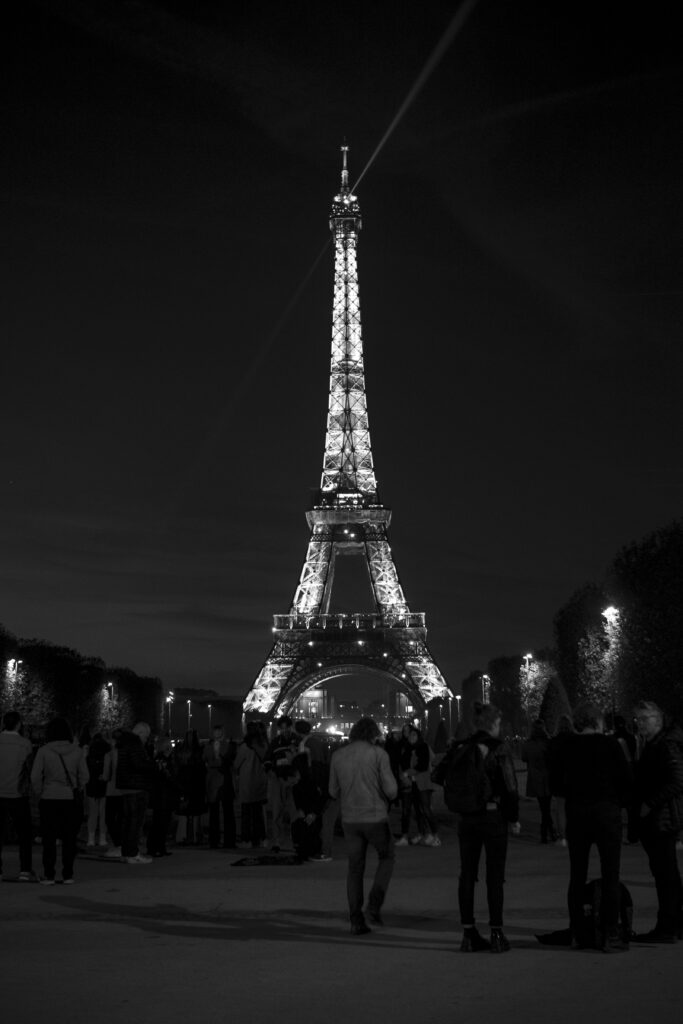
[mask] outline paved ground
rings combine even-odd
[[[683,942],[671,947],[633,947],[628,954],[616,956],[541,947],[533,935],[565,926],[566,849],[538,844],[534,804],[523,803],[523,836],[510,841],[506,902],[506,929],[514,950],[503,956],[460,954],[456,896],[458,857],[452,820],[444,819],[441,849],[414,847],[397,849],[397,865],[385,913],[386,926],[361,939],[350,936],[346,919],[343,840],[338,839],[333,863],[282,867],[232,867],[241,853],[182,848],[146,867],[83,859],[76,866],[77,884],[72,887],[0,884],[2,1000],[14,1024],[48,1019],[55,1024],[207,1021],[214,1019],[270,1024],[345,1021],[354,1024],[453,1021],[464,1024],[503,1020],[565,1024],[585,1013],[587,1021],[648,1020],[655,1014],[658,1024],[680,1021],[683,1013]],[[636,929],[653,924],[654,895],[641,847],[624,847],[622,875],[634,898]],[[15,849],[5,849],[5,876],[18,870]],[[478,918],[486,922],[482,886],[478,886]]]

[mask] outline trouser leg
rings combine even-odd
[[[363,879],[368,843],[363,826],[351,823],[343,823],[344,833],[346,839],[348,856],[347,875],[347,895],[351,925],[360,925],[364,924],[363,903],[364,898]]]
[[[394,842],[388,822],[383,822],[372,826],[368,833],[368,838],[378,855],[378,861],[373,884],[368,897],[368,908],[376,912],[380,910],[384,902],[394,868]]]
[[[503,924],[503,913],[505,870],[508,839],[507,823],[503,819],[499,811],[490,812],[484,842],[486,857],[486,874],[487,896],[489,915],[489,923],[492,928],[500,928]]]
[[[482,823],[478,818],[476,822],[461,819],[459,829],[460,871],[458,889],[458,898],[461,921],[463,925],[472,925],[474,921],[474,894],[478,873],[478,868],[483,842]]]

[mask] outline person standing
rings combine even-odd
[[[371,923],[382,924],[381,911],[393,871],[394,859],[394,843],[388,820],[388,806],[397,796],[397,785],[387,753],[377,744],[380,736],[379,728],[374,720],[364,717],[354,724],[350,732],[348,744],[335,752],[331,760],[329,790],[331,798],[340,798],[342,824],[348,850],[347,893],[352,935],[364,935],[371,931],[366,922],[363,909],[364,889],[363,882],[368,846],[372,846],[379,857],[373,884],[368,897],[366,912]]]
[[[452,749],[448,755],[460,794],[461,806],[458,830],[461,866],[458,893],[459,907],[463,930],[461,952],[509,952],[510,945],[503,931],[503,901],[509,822],[518,828],[518,794],[514,763],[508,747],[500,738],[502,715],[494,705],[475,702],[473,709],[474,733],[465,741]],[[490,941],[482,937],[475,925],[474,908],[474,894],[482,848],[486,855],[486,884],[491,934]],[[447,781],[452,769],[447,769]]]
[[[285,715],[278,718],[275,735],[271,742],[266,755],[265,764],[267,773],[268,793],[267,799],[270,816],[270,838],[273,851],[278,852],[287,842],[287,822],[291,822],[294,815],[294,808],[291,791],[291,764],[299,746],[299,737],[294,730],[291,717]]]
[[[551,812],[551,804],[550,775],[548,754],[550,739],[543,721],[539,719],[534,722],[529,736],[522,746],[522,759],[527,765],[526,797],[535,797],[538,803],[541,816],[541,844],[547,844],[556,839]]]
[[[225,737],[225,731],[222,725],[218,724],[212,729],[212,737],[203,750],[203,757],[206,767],[206,794],[209,811],[209,847],[218,848],[220,841],[220,822],[221,808],[223,813],[223,847],[227,849],[235,847],[236,833],[234,806],[235,793],[232,772],[232,768],[236,752],[236,745]]]
[[[77,847],[77,837],[83,817],[82,791],[89,779],[89,775],[84,750],[74,740],[72,730],[64,718],[55,718],[48,723],[46,731],[46,742],[37,752],[31,772],[31,784],[39,800],[44,876],[40,883],[54,886],[57,854],[57,840],[61,841],[62,861],[62,876],[64,884],[73,884],[73,873]]]
[[[121,848],[122,859],[129,864],[149,864],[153,859],[140,853],[139,845],[150,795],[154,788],[156,779],[156,769],[146,750],[146,746],[151,734],[150,726],[145,722],[138,722],[130,732],[123,731],[117,743],[117,757],[115,785],[122,795]]]
[[[263,810],[267,800],[267,779],[264,764],[268,747],[267,736],[263,722],[252,721],[247,723],[245,736],[236,753],[233,769],[237,782],[237,797],[241,811],[241,839],[236,845],[241,848],[266,846],[266,830]]]
[[[675,724],[668,724],[661,708],[652,701],[642,700],[635,706],[635,719],[640,735],[644,741],[636,771],[636,799],[640,806],[639,836],[647,856],[657,891],[658,907],[656,925],[648,932],[635,935],[634,941],[649,943],[673,943],[676,938],[683,938],[683,889],[676,851],[677,834],[683,824],[683,731]]]
[[[570,863],[570,877],[567,897],[573,945],[580,948],[583,944],[584,898],[591,846],[596,845],[600,860],[602,884],[601,913],[602,949],[608,953],[625,952],[629,943],[619,932],[620,864],[622,841],[622,807],[626,805],[631,794],[633,781],[631,770],[615,738],[604,734],[605,723],[603,711],[596,704],[584,703],[577,707],[572,718],[576,733],[568,736],[551,764],[551,790],[566,800],[567,839]]]
[[[21,735],[22,721],[18,711],[7,711],[3,717],[3,729],[0,733],[0,881],[3,877],[2,858],[2,842],[6,819],[12,818],[18,839],[20,865],[19,882],[27,882],[32,880],[32,834],[29,789],[30,764],[32,756],[32,746],[28,739]]]

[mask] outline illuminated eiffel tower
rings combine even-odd
[[[380,502],[373,464],[366,401],[356,250],[361,218],[357,197],[350,192],[346,146],[342,146],[343,162],[340,191],[333,199],[330,221],[335,243],[335,270],[330,384],[326,439],[321,486],[306,517],[311,531],[305,562],[288,614],[274,614],[274,645],[244,701],[244,712],[248,715],[286,713],[308,689],[343,674],[375,673],[408,695],[421,712],[431,699],[452,696],[426,644],[425,613],[411,612],[399,581],[387,535],[392,512]],[[329,613],[336,558],[341,555],[353,555],[365,560],[374,604],[373,613]]]

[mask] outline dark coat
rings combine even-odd
[[[522,760],[527,763],[528,769],[526,787],[526,796],[540,798],[550,796],[549,740],[542,738],[526,740],[522,748]]]
[[[676,724],[662,730],[652,739],[645,743],[637,765],[636,786],[636,799],[651,808],[646,820],[654,832],[677,833],[683,826],[683,732]]]
[[[116,788],[124,792],[143,791],[150,793],[154,790],[156,781],[156,770],[152,760],[147,753],[139,736],[132,732],[124,731],[117,742]]]

